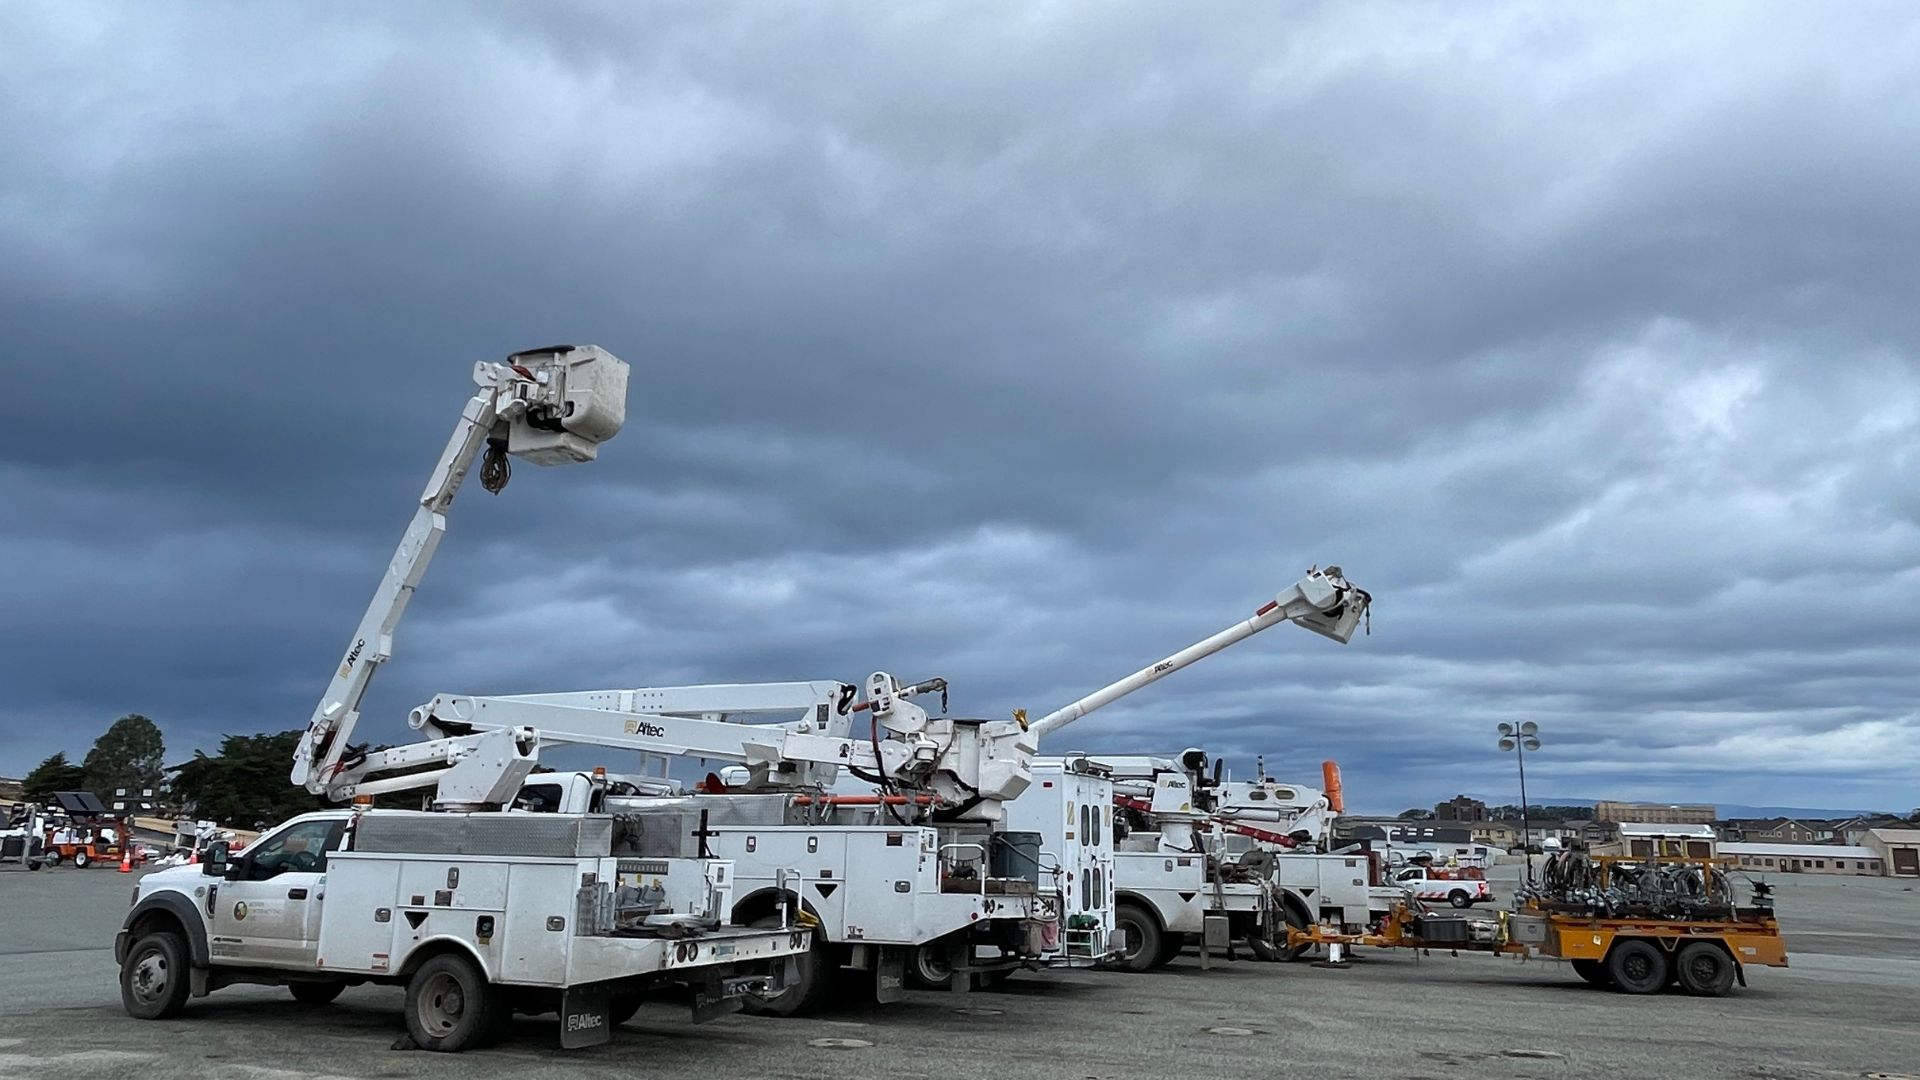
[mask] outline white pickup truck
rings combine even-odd
[[[1482,871],[1474,869],[1447,870],[1424,865],[1413,865],[1394,874],[1394,883],[1409,890],[1416,899],[1427,901],[1444,901],[1456,908],[1466,908],[1478,903],[1491,902],[1495,899]]]
[[[144,875],[115,944],[124,1008],[136,1018],[176,1016],[192,998],[235,983],[286,985],[301,1003],[324,1005],[351,984],[404,984],[406,1026],[413,1041],[425,1049],[454,1052],[500,1036],[514,1012],[559,1012],[562,1047],[604,1043],[650,992],[678,985],[690,989],[695,1023],[737,1009],[746,994],[776,992],[785,984],[791,959],[809,949],[810,932],[790,925],[753,930],[730,926],[732,864],[654,851],[643,822],[612,815],[456,814],[338,809],[296,816],[229,859],[225,844],[212,845],[205,862]]]

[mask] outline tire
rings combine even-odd
[[[1176,934],[1163,934],[1164,940],[1161,948],[1152,965],[1152,970],[1158,970],[1165,967],[1180,958],[1186,947],[1185,935]]]
[[[796,957],[799,975],[793,984],[771,999],[750,993],[743,1000],[743,1010],[751,1015],[788,1017],[813,1015],[823,1009],[831,996],[837,968],[829,951],[834,947],[823,939],[816,927],[809,951]],[[767,915],[750,923],[753,928],[776,928],[781,925],[779,915]]]
[[[500,996],[473,961],[458,953],[443,953],[427,960],[411,977],[406,988],[404,1015],[409,1036],[417,1046],[428,1051],[454,1053],[482,1043],[495,1031]]]
[[[937,941],[914,947],[909,953],[906,963],[906,978],[909,985],[917,989],[928,990],[947,990],[951,988],[954,974],[944,942]]]
[[[55,867],[59,865],[62,857],[60,852],[57,849],[46,853],[43,861],[46,866]]]
[[[120,982],[123,1007],[130,1016],[141,1019],[164,1019],[176,1016],[183,1010],[190,992],[190,956],[185,938],[179,933],[170,930],[149,932],[135,941],[121,967]]]
[[[1695,996],[1715,997],[1724,996],[1733,985],[1736,975],[1736,962],[1726,949],[1714,942],[1698,941],[1686,945],[1678,952],[1675,962],[1677,980],[1684,991]]]
[[[1609,951],[1606,962],[1607,973],[1613,985],[1622,992],[1633,994],[1649,994],[1657,992],[1666,985],[1669,974],[1668,956],[1658,947],[1646,939],[1631,938],[1617,941]]]
[[[1455,889],[1448,894],[1448,901],[1451,906],[1458,909],[1470,908],[1474,901],[1471,895],[1462,890]]]
[[[343,982],[299,982],[288,985],[293,998],[302,1004],[311,1005],[325,1005],[336,999],[346,988]]]
[[[1263,936],[1258,930],[1248,933],[1245,939],[1249,949],[1258,960],[1269,962],[1295,962],[1315,948],[1311,943],[1289,948],[1282,943]],[[1277,907],[1284,927],[1289,930],[1305,930],[1311,927],[1311,917],[1294,902],[1282,902]]]
[[[1165,937],[1156,918],[1146,909],[1138,904],[1122,903],[1116,907],[1115,923],[1123,940],[1122,955],[1111,965],[1120,970],[1142,973],[1160,966]]]
[[[73,864],[76,869],[85,869],[89,867],[94,860],[89,852],[83,849],[76,852],[73,858]]]
[[[1605,988],[1611,986],[1611,980],[1607,972],[1607,967],[1604,961],[1588,959],[1577,959],[1571,961],[1572,970],[1584,981],[1593,986]]]

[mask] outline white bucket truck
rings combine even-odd
[[[748,1002],[751,1010],[787,1015],[811,1011],[833,993],[842,971],[853,973],[885,1001],[899,995],[906,975],[923,984],[961,989],[1021,965],[1099,963],[1113,952],[1112,783],[1101,769],[1055,763],[1035,771],[1039,737],[1261,630],[1289,621],[1346,643],[1365,614],[1369,598],[1333,568],[1313,571],[1247,619],[1029,724],[1023,715],[1000,721],[933,716],[915,702],[948,691],[944,679],[905,685],[883,671],[868,677],[864,693],[838,682],[636,688],[495,697],[441,695],[414,710],[409,723],[436,742],[487,738],[502,731],[537,731],[540,745],[623,749],[649,757],[681,757],[739,763],[732,783],[713,776],[694,794],[665,778],[634,775],[530,778],[523,789],[525,806],[575,812],[601,805],[705,810],[704,836],[714,854],[735,862],[736,922],[761,923],[793,910],[816,937],[794,985],[778,998]],[[833,791],[842,770],[873,788],[863,795]],[[1097,826],[1077,821],[1082,812],[1103,814]],[[854,719],[871,719],[870,731],[854,732]]]
[[[268,832],[230,861],[226,843],[212,844],[203,863],[143,876],[115,945],[125,1009],[143,1019],[176,1015],[194,997],[234,983],[285,984],[299,1001],[322,1004],[357,982],[397,983],[406,986],[406,1025],[415,1043],[452,1052],[498,1036],[512,1011],[558,1010],[564,1046],[602,1042],[651,990],[677,983],[691,988],[696,1020],[737,1007],[742,995],[779,990],[786,969],[811,943],[803,927],[731,927],[732,866],[694,853],[646,812],[548,817],[502,812],[534,765],[537,734],[521,728],[368,753],[348,743],[372,672],[391,655],[393,631],[446,529],[445,513],[469,469],[482,457],[482,483],[495,493],[507,483],[510,456],[546,465],[589,461],[624,422],[626,364],[595,347],[560,346],[475,365],[476,391],[431,475],[409,527],[296,751],[292,780],[316,793],[356,796],[431,788],[437,813],[334,809],[300,816]]]

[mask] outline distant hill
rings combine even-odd
[[[1853,808],[1816,808],[1787,806],[1716,803],[1720,818],[1757,818],[1780,817],[1834,819],[1866,814],[1888,812],[1900,814],[1911,808],[1900,808],[1888,811],[1881,811]],[[1556,796],[1537,796],[1530,793],[1529,802],[1534,805],[1593,806],[1597,800],[1585,798],[1572,798]],[[1491,805],[1517,804],[1517,794],[1512,792],[1499,795],[1469,793],[1469,797],[1478,799]]]

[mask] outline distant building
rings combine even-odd
[[[1889,876],[1920,876],[1920,829],[1877,828],[1868,830],[1863,840],[1863,846],[1874,852],[1883,859]]]
[[[1867,833],[1874,828],[1891,829],[1913,828],[1905,820],[1891,815],[1862,815],[1833,822],[1828,825],[1834,835],[1834,842],[1857,846],[1863,844]]]
[[[1664,804],[1602,800],[1594,803],[1594,821],[1617,823],[1690,824],[1712,825],[1718,819],[1717,806],[1702,804]]]
[[[1436,819],[1441,821],[1480,822],[1488,819],[1488,807],[1483,801],[1464,795],[1458,795],[1451,799],[1436,805],[1434,809]]]
[[[1743,842],[1801,844],[1816,844],[1837,840],[1835,830],[1825,822],[1804,822],[1790,818],[1780,817],[1765,819],[1730,819],[1719,827],[1722,839]]]
[[[16,801],[23,798],[23,780],[18,778],[0,777],[0,800]]]
[[[1593,847],[1594,853],[1648,857],[1663,856],[1701,858],[1713,858],[1718,842],[1714,827],[1704,824],[1675,824],[1644,822],[1622,822],[1614,824],[1617,834],[1615,838]]]
[[[1342,815],[1335,826],[1335,840],[1346,842],[1362,840],[1382,841],[1395,844],[1429,844],[1460,845],[1474,843],[1473,831],[1462,825],[1438,824],[1434,822]]]
[[[1818,873],[1857,876],[1883,876],[1886,863],[1881,854],[1865,846],[1822,844],[1735,843],[1719,844],[1720,855],[1732,859],[1741,869],[1765,872]]]

